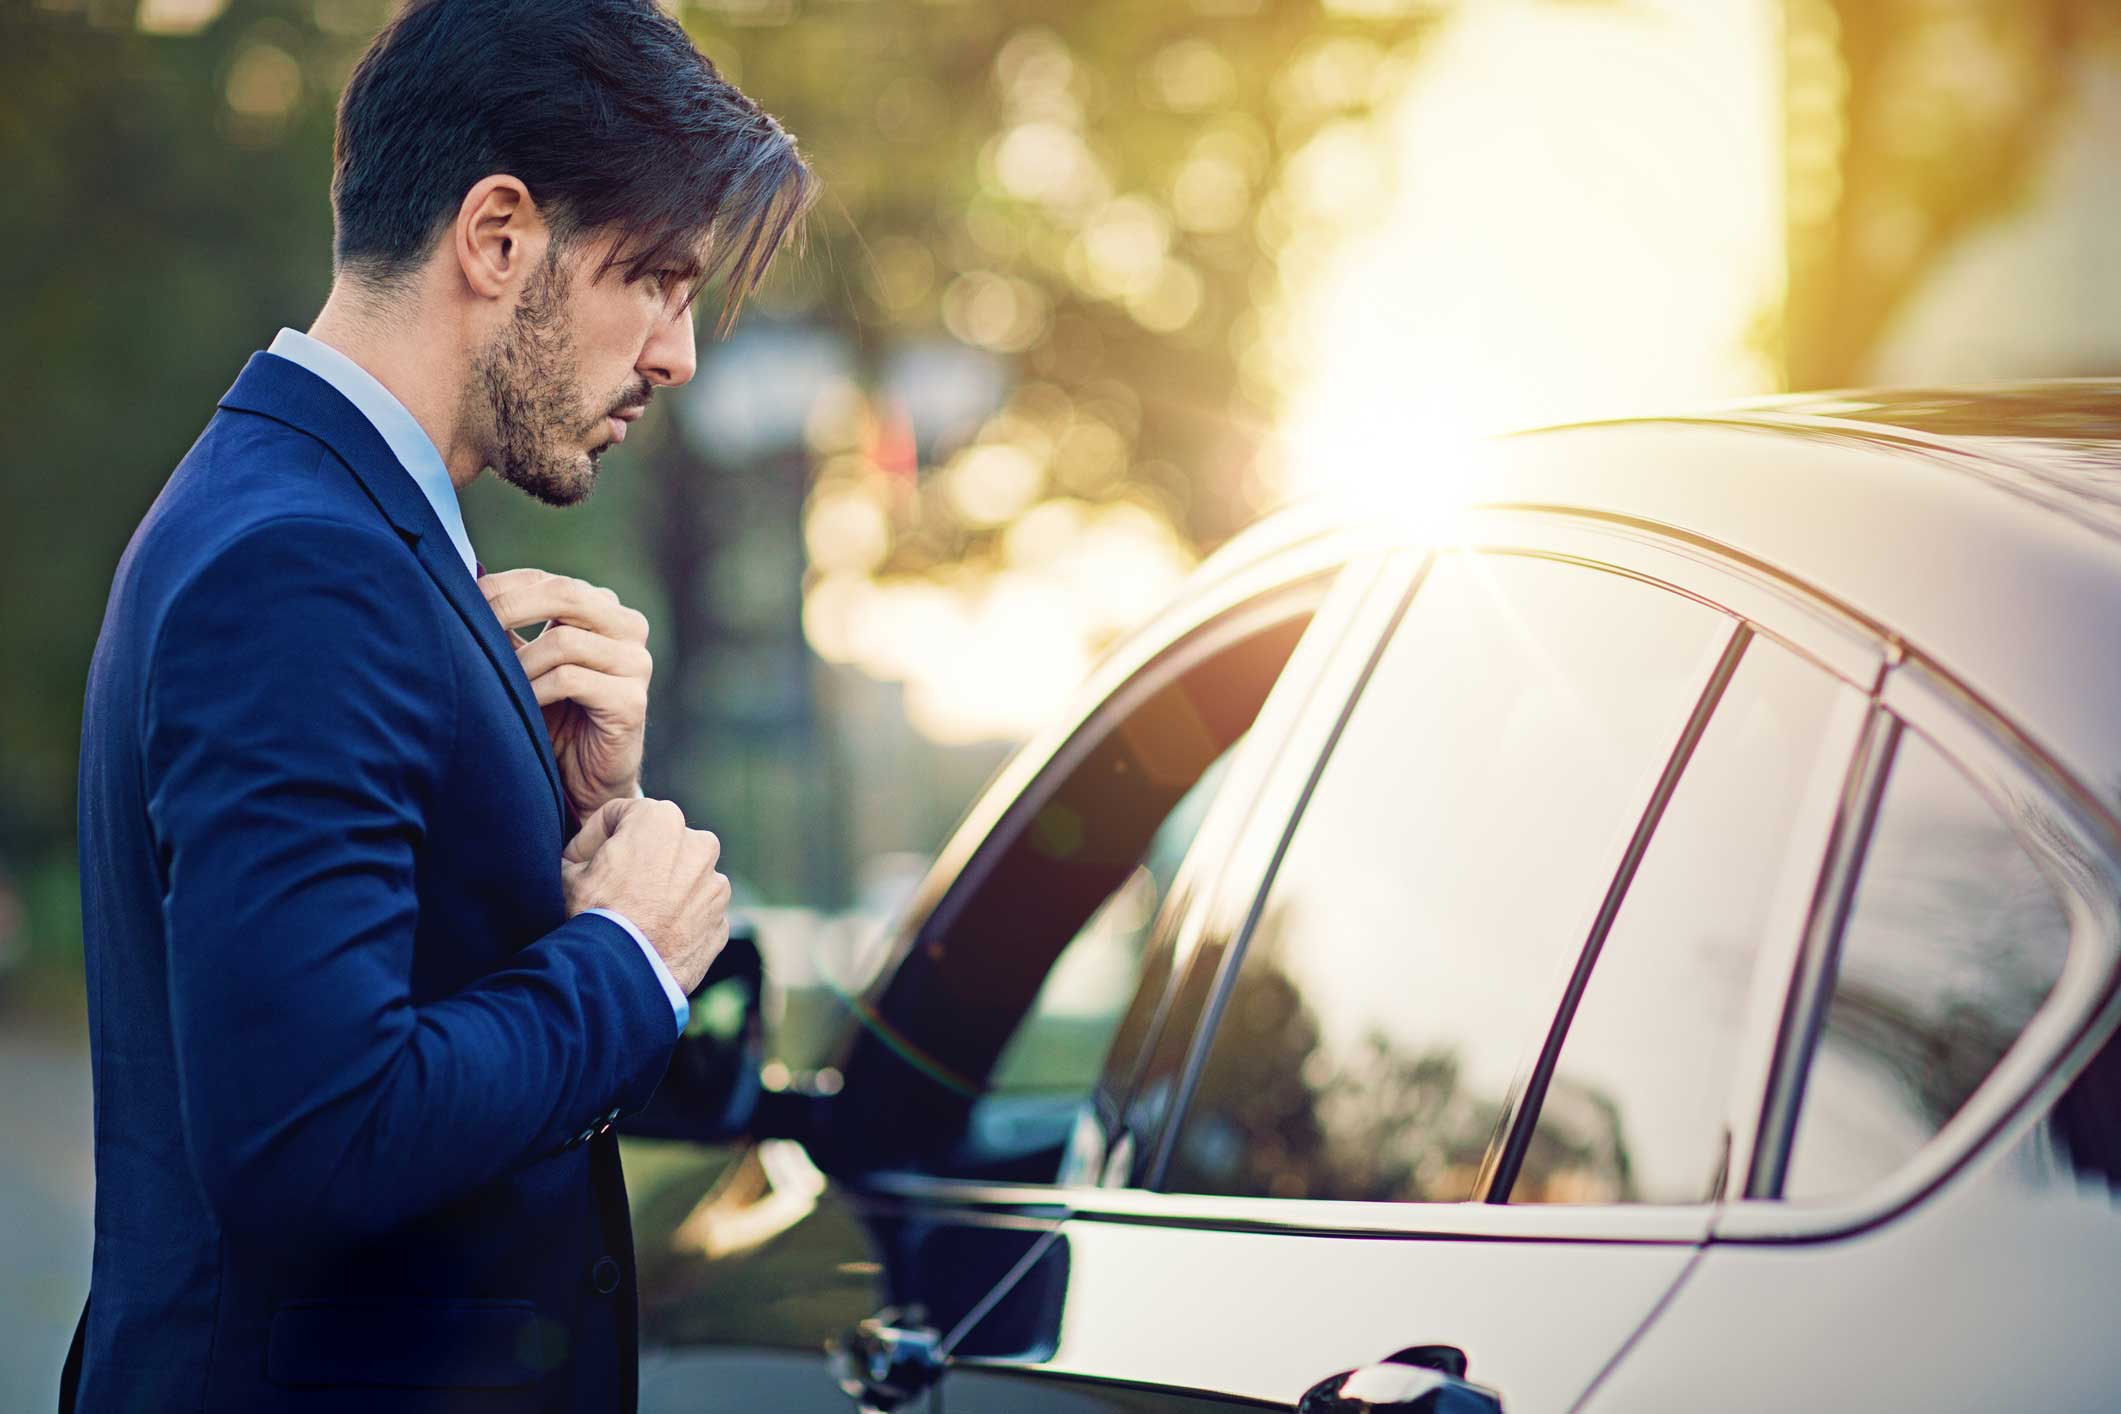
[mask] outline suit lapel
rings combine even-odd
[[[565,829],[565,806],[562,788],[542,713],[511,641],[438,521],[432,534],[423,536],[414,547],[416,555],[478,642],[510,691],[522,723],[532,739]],[[422,497],[421,507],[432,521],[434,513]]]
[[[381,513],[412,546],[415,556],[475,639],[508,690],[543,769],[565,834],[567,805],[540,709],[505,630],[495,617],[426,498],[371,422],[330,384],[291,361],[263,352],[254,354],[219,406],[269,417],[319,438],[337,454]]]

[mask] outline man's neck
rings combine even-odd
[[[335,283],[330,296],[307,333],[352,360],[402,403],[441,453],[452,484],[459,493],[483,470],[483,460],[465,438],[460,416],[467,373],[459,343],[434,325],[441,322],[407,312],[405,316],[378,314],[367,297],[350,292],[343,281]],[[407,336],[408,328],[419,328],[420,334]]]

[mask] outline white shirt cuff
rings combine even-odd
[[[604,917],[618,924],[639,946],[652,967],[657,978],[673,1007],[677,1031],[681,1036],[689,1019],[689,1004],[686,996],[651,943],[629,919],[614,910],[603,908],[590,908],[583,912]]]

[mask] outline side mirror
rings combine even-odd
[[[680,1045],[661,1089],[691,1100],[695,1107],[686,1137],[708,1144],[727,1142],[748,1134],[762,1091],[761,1070],[765,1060],[764,973],[755,927],[745,919],[732,922],[730,937],[690,999],[690,1018],[684,1032],[688,1044]]]
[[[626,1121],[625,1132],[642,1137],[679,1139],[707,1145],[725,1144],[744,1138],[788,1138],[811,1143],[823,1135],[823,1115],[830,1096],[800,1088],[769,1089],[762,1076],[766,1058],[764,969],[754,924],[741,919],[732,922],[730,938],[690,997],[690,1015],[684,1038],[647,1109]]]

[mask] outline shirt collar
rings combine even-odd
[[[477,576],[477,564],[462,517],[460,503],[443,458],[426,431],[395,396],[363,368],[340,351],[304,333],[282,327],[267,352],[297,364],[330,384],[369,420],[425,496],[471,575]]]

